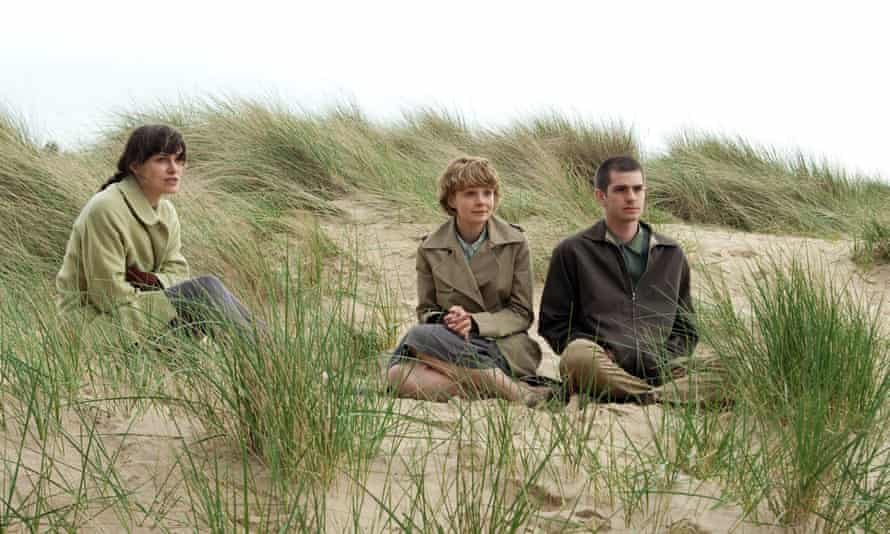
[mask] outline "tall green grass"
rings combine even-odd
[[[384,348],[374,316],[358,317],[355,303],[363,298],[357,293],[355,276],[345,273],[343,278],[324,276],[315,283],[299,270],[288,280],[289,271],[282,273],[281,301],[271,292],[267,293],[268,323],[265,331],[241,331],[232,325],[221,329],[228,334],[215,337],[207,347],[192,354],[193,363],[180,370],[186,387],[204,407],[200,420],[254,450],[281,478],[297,476],[328,483],[342,469],[341,462],[361,467],[373,453],[389,422],[384,398],[377,394],[378,355]]]
[[[836,235],[854,230],[862,220],[890,198],[890,186],[849,174],[814,158],[798,153],[786,154],[772,148],[755,145],[743,139],[696,133],[684,133],[669,141],[667,153],[649,163],[650,199],[656,207],[687,221],[723,225],[747,231],[813,235]]]
[[[36,268],[47,274],[54,269],[77,211],[108,175],[132,127],[147,122],[169,122],[181,128],[191,149],[185,189],[211,198],[220,209],[252,211],[254,228],[273,227],[301,212],[337,215],[334,199],[350,194],[370,194],[384,198],[411,219],[428,221],[440,219],[434,181],[449,160],[464,153],[490,157],[505,180],[501,215],[521,224],[525,221],[550,241],[587,225],[600,216],[589,182],[598,163],[614,154],[643,155],[632,131],[620,124],[598,124],[553,114],[518,120],[496,129],[473,128],[458,114],[426,108],[406,114],[401,121],[376,124],[354,107],[340,106],[325,112],[302,112],[277,103],[232,98],[189,101],[121,115],[96,145],[71,154],[41,150],[23,125],[7,112],[0,122],[0,205],[0,223],[7,229],[0,244],[7,251],[0,270],[13,273]],[[855,231],[890,197],[889,187],[847,174],[813,158],[753,145],[747,141],[703,134],[682,134],[669,143],[667,154],[645,158],[650,185],[650,217],[657,222],[674,219],[726,225],[750,231],[827,235]],[[208,219],[219,220],[218,212]]]
[[[27,276],[33,272],[46,273],[55,268],[79,207],[88,197],[91,186],[86,177],[99,166],[89,155],[58,154],[42,150],[23,124],[10,114],[0,112],[0,228],[0,247],[4,251],[0,263],[0,277]]]
[[[782,524],[813,528],[817,517],[822,531],[845,532],[854,529],[877,531],[890,520],[886,486],[876,485],[875,480],[887,480],[890,447],[884,425],[890,398],[890,348],[878,322],[882,312],[820,266],[798,258],[764,262],[746,279],[744,303],[734,303],[728,290],[712,281],[712,305],[705,314],[704,337],[726,367],[728,375],[727,396],[735,401],[730,411],[724,413],[688,406],[672,411],[660,450],[666,462],[699,478],[720,480],[730,494],[755,516],[766,507]]]
[[[862,223],[858,231],[854,236],[853,250],[852,257],[854,261],[866,267],[878,264],[890,263],[890,225],[877,217],[874,217]]]
[[[298,199],[302,208],[325,211],[329,200],[349,189],[379,194],[429,216],[438,211],[435,196],[435,178],[450,160],[462,154],[482,155],[491,159],[504,175],[507,186],[521,198],[525,193],[543,204],[518,210],[517,215],[550,212],[546,205],[556,190],[567,198],[576,196],[577,189],[561,190],[565,175],[587,179],[603,159],[617,153],[638,155],[639,147],[631,131],[619,124],[601,125],[566,118],[557,114],[518,121],[496,130],[471,128],[459,114],[427,108],[405,114],[402,120],[386,124],[373,123],[354,107],[342,106],[320,113],[300,112],[279,104],[237,99],[192,102],[119,117],[119,126],[108,133],[108,138],[120,142],[135,125],[147,122],[169,122],[181,128],[195,155],[192,172],[233,192],[264,192]]]
[[[727,410],[690,406],[653,409],[650,429],[625,428],[609,406],[534,412],[496,402],[451,404],[421,417],[384,393],[379,382],[379,353],[393,345],[406,298],[393,292],[386,272],[363,260],[362,243],[344,244],[323,231],[319,220],[337,221],[339,198],[380,197],[407,221],[439,221],[434,179],[452,157],[467,153],[492,159],[504,180],[503,216],[527,227],[539,276],[555,241],[601,216],[588,182],[597,164],[614,153],[642,155],[632,131],[622,126],[586,122],[555,114],[519,120],[498,129],[476,128],[458,114],[425,108],[390,123],[376,123],[351,106],[310,114],[276,104],[234,99],[189,102],[124,115],[95,145],[74,153],[43,150],[13,116],[0,114],[0,224],[11,231],[0,233],[0,400],[3,443],[0,530],[67,530],[114,524],[124,528],[280,531],[511,531],[607,528],[612,522],[639,529],[673,528],[668,506],[673,495],[695,498],[695,483],[710,485],[701,499],[717,506],[738,506],[740,520],[833,530],[886,531],[890,524],[890,452],[881,423],[887,416],[888,350],[875,310],[840,281],[820,276],[812,264],[765,265],[747,281],[742,306],[717,285],[702,313],[704,338],[727,364],[734,404]],[[224,327],[208,342],[169,333],[149,343],[97,343],[58,324],[51,284],[77,211],[106,178],[132,126],[146,122],[169,122],[183,129],[191,156],[182,193],[174,199],[183,224],[185,252],[196,274],[215,273],[269,326],[264,332]],[[714,136],[687,136],[672,142],[666,155],[646,158],[653,217],[728,225],[744,230],[829,235],[861,228],[888,194],[888,187],[852,177],[813,160]],[[123,475],[129,431],[109,436],[101,421],[110,416],[135,417],[152,410],[163,411],[184,427],[176,442],[177,455],[149,497]],[[332,495],[350,488],[349,510],[331,511]],[[862,235],[871,257],[880,258],[882,238]],[[381,491],[368,485],[381,471],[391,476]],[[587,498],[603,505],[602,509],[585,508]]]
[[[3,514],[0,523],[4,528],[57,528],[78,530],[104,510],[111,510],[123,525],[161,521],[171,515],[183,520],[171,503],[141,500],[120,473],[119,452],[128,435],[110,437],[122,444],[110,450],[93,408],[123,413],[159,408],[204,429],[191,443],[183,443],[174,484],[163,491],[187,495],[194,527],[228,531],[258,508],[263,528],[299,527],[314,530],[325,524],[324,504],[327,485],[346,472],[354,480],[362,480],[383,436],[394,425],[389,398],[378,389],[378,354],[390,340],[380,321],[378,303],[358,293],[356,255],[343,254],[335,263],[320,249],[308,245],[293,251],[299,258],[266,275],[258,285],[266,299],[258,315],[268,323],[264,330],[243,331],[234,325],[218,324],[213,338],[202,340],[172,332],[145,343],[123,338],[120,345],[91,342],[87,333],[71,331],[54,319],[56,313],[47,287],[3,284],[0,296],[0,384],[3,394]],[[232,457],[241,458],[243,487],[229,490]],[[71,459],[61,455],[60,445],[80,463],[78,478],[69,478]],[[267,482],[257,486],[255,471],[264,471]],[[34,450],[44,459],[34,465]]]

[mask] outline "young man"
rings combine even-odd
[[[557,353],[562,354],[560,373],[570,393],[586,393],[615,400],[635,399],[645,403],[667,400],[684,400],[690,395],[706,397],[716,375],[699,375],[693,392],[684,367],[698,340],[690,291],[690,269],[682,249],[675,241],[654,232],[641,218],[645,202],[646,186],[641,165],[631,157],[612,157],[603,162],[595,174],[595,195],[605,217],[586,230],[562,241],[553,252],[541,302],[539,332]]]

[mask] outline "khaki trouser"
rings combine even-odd
[[[564,351],[559,365],[561,377],[571,393],[585,392],[598,397],[610,397],[614,399],[635,398],[659,400],[670,402],[717,402],[726,400],[724,386],[725,372],[718,359],[712,355],[702,355],[671,360],[672,367],[683,369],[683,377],[672,379],[668,376],[665,383],[658,387],[653,387],[643,380],[627,372],[614,362],[603,348],[590,340],[578,339],[571,342]]]

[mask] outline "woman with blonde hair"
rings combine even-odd
[[[399,344],[390,360],[385,379],[398,396],[442,401],[455,396],[493,396],[533,405],[545,399],[550,389],[527,385],[520,378],[534,376],[541,357],[540,346],[526,333],[533,320],[533,279],[528,243],[521,229],[493,215],[500,199],[500,184],[496,171],[486,159],[474,157],[461,157],[451,162],[438,180],[439,204],[450,218],[423,240],[417,251],[418,303],[416,310],[419,323],[411,328]]]

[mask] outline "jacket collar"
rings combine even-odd
[[[523,234],[516,228],[496,216],[492,216],[489,220],[488,225],[488,240],[493,248],[494,247],[510,243],[522,242],[524,238]],[[428,249],[460,249],[457,239],[456,219],[452,216],[448,223],[443,225],[427,237],[423,242],[422,247]]]
[[[441,225],[438,229],[425,239],[421,248],[447,252],[447,254],[440,254],[432,267],[438,277],[473,301],[482,309],[486,308],[484,298],[480,291],[477,279],[457,240],[456,220],[452,217],[449,221]],[[473,263],[486,273],[499,272],[501,259],[495,249],[505,244],[524,241],[524,235],[516,228],[499,218],[493,217],[488,221],[488,239],[473,258]]]
[[[132,211],[141,221],[145,225],[150,226],[158,223],[160,219],[157,212],[150,204],[133,176],[127,176],[118,184],[118,188]]]
[[[616,245],[620,245],[610,234],[607,230],[605,219],[599,219],[593,226],[582,232],[582,236],[593,241],[606,242]],[[677,242],[666,236],[654,232],[649,224],[642,221],[639,223],[644,226],[649,232],[650,237],[649,242],[649,249],[650,251],[656,246],[662,246],[675,247],[679,246]]]

